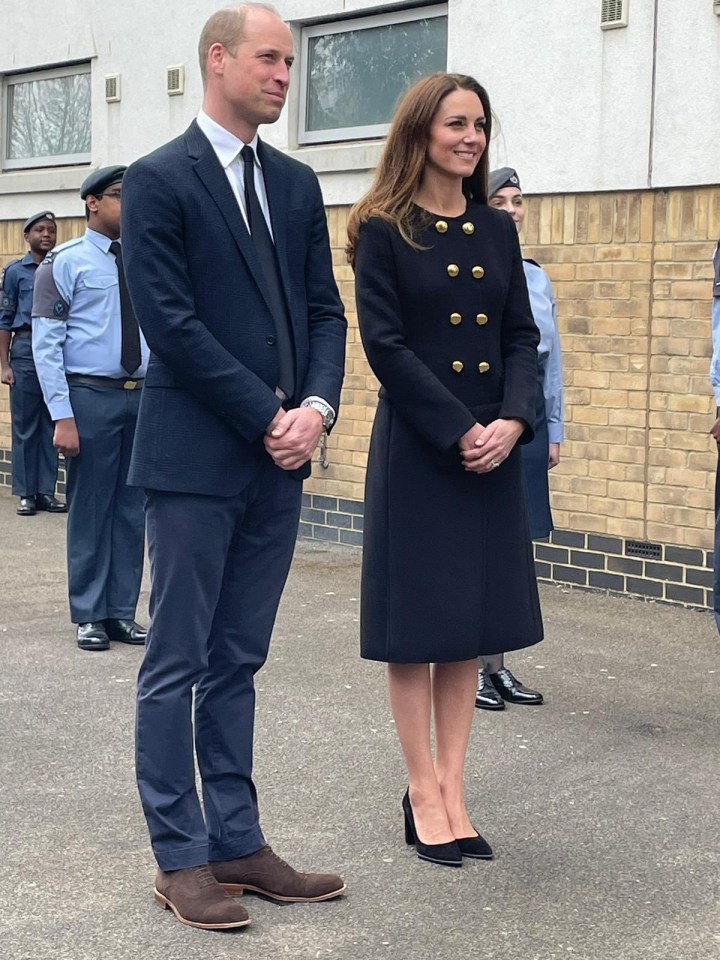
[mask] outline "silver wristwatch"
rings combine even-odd
[[[332,407],[321,398],[317,397],[309,397],[302,401],[300,407],[308,407],[320,412],[323,418],[323,423],[324,429],[328,430],[333,425],[335,418],[335,413]]]

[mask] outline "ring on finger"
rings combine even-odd
[[[494,459],[490,461],[490,465],[492,469],[496,468],[500,465],[499,462]]]

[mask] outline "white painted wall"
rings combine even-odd
[[[517,166],[528,192],[594,191],[720,182],[720,17],[713,14],[712,0],[658,0],[655,110],[653,126],[653,43],[656,0],[630,0],[628,29],[600,31],[600,0],[450,0],[448,68],[474,74],[489,90],[498,123],[492,148],[492,163]],[[181,132],[194,116],[202,96],[196,49],[201,25],[219,4],[214,0],[128,0],[111,6],[91,0],[26,0],[21,4],[3,2],[0,74],[91,58],[93,73],[93,166],[130,161]],[[378,143],[295,148],[296,90],[281,121],[262,135],[310,163],[319,173],[327,203],[352,203],[366,187],[381,147]],[[48,204],[61,216],[82,213],[77,191],[88,167],[0,173],[0,220],[21,217]],[[394,5],[365,0],[275,0],[282,15],[296,23],[386,9]],[[186,65],[186,91],[183,97],[168,97],[165,91],[165,67],[176,64]],[[104,103],[104,75],[117,72],[122,74],[122,103]]]
[[[508,3],[504,0],[460,0],[451,11],[450,67],[476,75],[487,87],[499,125],[491,155],[491,164],[517,167],[524,189],[530,192],[590,191],[647,187],[647,160],[650,124],[652,0],[631,0],[631,19],[627,29],[600,30],[600,0],[546,0],[542,3]]]
[[[664,186],[695,185],[720,182],[720,17],[712,13],[712,0],[659,0],[658,46],[662,53],[657,79],[653,171],[653,183]]]

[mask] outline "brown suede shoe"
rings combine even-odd
[[[232,929],[247,925],[250,921],[247,911],[228,894],[215,879],[209,868],[205,866],[189,868],[165,872],[158,869],[154,893],[156,901],[173,912],[176,918],[184,924],[203,929]]]
[[[347,889],[341,877],[330,874],[313,874],[299,873],[266,846],[246,857],[227,861],[214,861],[209,864],[216,879],[229,894],[237,895],[246,891],[256,893],[280,902],[314,902],[326,900],[342,895]]]

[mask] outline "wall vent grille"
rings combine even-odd
[[[105,99],[107,103],[118,102],[121,100],[121,81],[120,74],[115,74],[113,75],[106,75],[105,80]]]
[[[166,81],[166,88],[168,96],[184,95],[185,77],[184,65],[176,65],[167,68]]]
[[[625,550],[626,556],[650,559],[661,559],[662,555],[662,544],[641,541],[627,540]]]
[[[628,23],[628,10],[629,0],[602,0],[601,9],[601,29],[612,29],[622,27],[626,27]]]

